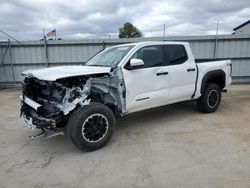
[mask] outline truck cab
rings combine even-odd
[[[133,112],[168,104],[174,103],[179,101],[190,100],[195,90],[195,83],[198,71],[191,51],[190,50],[188,43],[168,42],[169,43],[162,42],[148,43],[144,42],[137,46],[119,66],[121,67],[124,77],[126,88],[132,88],[126,91],[126,108],[128,112]],[[143,61],[143,65],[135,66],[130,66],[130,63],[139,59]]]

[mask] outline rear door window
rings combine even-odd
[[[168,65],[172,65],[181,64],[185,62],[186,60],[187,62],[188,57],[184,46],[182,45],[164,45],[165,52],[166,56],[166,60]]]

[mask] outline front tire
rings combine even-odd
[[[200,98],[198,99],[197,104],[198,109],[202,112],[207,113],[211,113],[217,110],[218,106],[220,105],[221,97],[221,91],[220,87],[216,84],[212,83],[208,83],[205,89],[205,90]]]
[[[110,108],[103,104],[94,102],[88,105],[81,108],[76,109],[72,114],[69,119],[67,127],[68,129],[68,133],[72,141],[76,147],[83,151],[93,151],[102,148],[110,139],[115,128],[116,121],[113,113]]]

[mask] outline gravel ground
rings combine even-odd
[[[116,131],[108,145],[104,148],[94,152],[84,153],[75,148],[67,136],[60,136],[48,139],[40,139],[30,140],[29,136],[38,133],[27,128],[24,122],[19,116],[19,101],[20,89],[10,89],[0,90],[0,170],[0,187],[26,187],[44,188],[51,187],[100,187],[105,188],[116,187],[151,187],[180,187],[233,188],[250,187],[250,85],[235,85],[230,87],[228,93],[223,94],[221,106],[214,114],[203,114],[197,111],[195,103],[184,103],[167,106],[130,115],[119,120]]]

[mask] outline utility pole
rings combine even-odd
[[[48,57],[47,44],[45,32],[45,30],[43,27],[43,34],[44,42],[43,40],[44,44],[44,48],[45,62],[45,66],[48,67]]]
[[[216,37],[218,35],[219,29],[219,21],[217,21],[216,32]]]
[[[45,29],[43,27],[43,39],[45,36]]]
[[[216,33],[214,47],[214,59],[218,58],[217,57],[217,55],[218,51],[217,53],[218,47],[218,40],[219,26],[219,21],[217,21],[216,29]]]
[[[163,37],[165,37],[165,28],[166,30],[165,24],[163,24]]]
[[[55,33],[55,41],[56,39],[56,29],[54,29]]]

